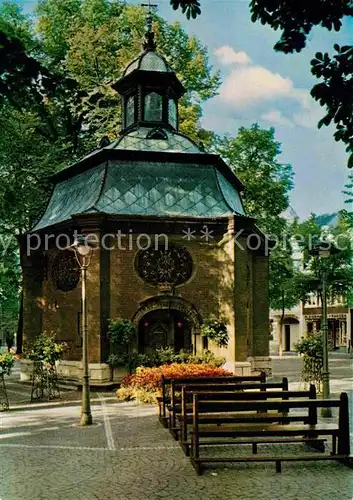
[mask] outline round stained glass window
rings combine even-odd
[[[76,288],[79,282],[80,278],[80,272],[78,264],[75,257],[74,252],[68,251],[61,251],[56,257],[53,263],[52,270],[52,278],[55,288],[62,291],[67,292],[72,290]]]
[[[164,246],[156,249],[152,248],[140,251],[137,255],[135,265],[137,272],[142,279],[149,284],[156,286],[160,285],[177,286],[182,284],[189,280],[192,276],[193,264],[191,256],[187,250],[183,247],[174,245],[170,246],[166,249]]]

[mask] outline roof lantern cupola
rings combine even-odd
[[[145,37],[143,45],[143,50],[125,69],[122,77],[113,87],[122,96],[122,125],[121,134],[124,134],[134,128],[142,126],[154,129],[168,128],[174,130],[178,130],[178,102],[180,98],[186,91],[182,84],[166,61],[156,50],[155,36],[152,26],[152,16],[150,8],[147,17]]]

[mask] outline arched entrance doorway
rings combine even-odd
[[[195,307],[183,298],[165,294],[149,298],[140,304],[140,307],[131,319],[138,329],[139,352],[148,352],[148,350],[154,350],[158,347],[164,347],[168,346],[172,347],[176,350],[185,349],[196,351],[197,339],[199,336],[202,319]]]
[[[142,317],[138,325],[139,337],[139,352],[146,353],[160,347],[171,347],[176,351],[183,349],[190,350],[192,345],[191,327],[187,317],[180,311],[173,309],[158,309],[149,312]]]

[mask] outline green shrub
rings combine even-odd
[[[154,353],[149,354],[131,353],[129,360],[126,356],[126,362],[128,362],[132,372],[139,366],[150,367],[161,366],[166,364],[177,363],[206,364],[219,367],[223,365],[226,359],[222,357],[217,357],[210,351],[206,351],[196,354],[191,353],[186,350],[181,350],[177,352],[171,347],[161,348],[163,347],[155,349]]]
[[[152,362],[153,360],[153,365],[151,366],[162,366],[160,365],[176,362],[178,362],[178,355],[172,347],[168,346],[169,347],[161,347],[156,349],[154,353],[151,357]]]
[[[229,339],[227,328],[226,324],[218,320],[214,319],[208,319],[204,321],[201,327],[201,335],[216,343],[217,346],[222,347],[227,347]]]
[[[109,347],[109,356],[107,362],[113,367],[124,366],[129,367],[131,364],[131,344],[136,338],[136,326],[127,319],[120,319],[116,321],[110,320],[108,329]]]
[[[208,350],[190,356],[188,362],[198,364],[206,364],[218,367],[221,367],[225,362],[225,358],[223,357],[219,357],[215,356],[215,354]]]
[[[294,346],[295,351],[299,353],[303,356],[303,363],[301,373],[301,380],[306,384],[314,383],[318,392],[322,392],[322,381],[323,359],[323,336],[321,331],[308,335],[306,338],[302,337]]]
[[[321,332],[314,332],[316,333],[310,334],[306,337],[302,337],[294,346],[294,350],[299,353],[306,356],[317,359],[323,359],[323,337]]]
[[[8,375],[10,375],[15,362],[15,357],[13,353],[11,352],[4,352],[6,353],[0,354],[0,374],[2,373]]]
[[[112,319],[109,323],[108,331],[108,335],[110,346],[112,352],[116,352],[123,348],[128,347],[133,341],[136,337],[136,328],[134,324],[130,320],[126,319],[121,319],[114,321]]]
[[[28,358],[36,362],[42,362],[50,365],[54,365],[56,361],[60,359],[63,352],[67,347],[67,343],[59,343],[55,342],[55,335],[44,332],[37,337],[32,344],[31,349],[26,353]]]

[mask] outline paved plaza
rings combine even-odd
[[[83,499],[152,500],[156,499],[249,500],[295,500],[324,499],[353,500],[353,470],[336,462],[284,463],[281,475],[277,474],[273,463],[223,465],[206,471],[203,476],[198,477],[178,445],[158,422],[155,406],[118,403],[112,393],[92,392],[92,411],[95,425],[88,428],[81,428],[74,425],[79,416],[79,394],[74,391],[63,393],[60,403],[27,404],[29,387],[20,385],[17,371],[9,382],[9,396],[15,400],[12,411],[0,414],[0,473],[0,500],[68,500]],[[295,384],[297,359],[274,360],[275,376],[281,377],[285,370]],[[352,384],[351,361],[347,356],[330,364],[338,366],[331,373],[345,373],[342,384]],[[299,448],[303,445],[286,445]]]

